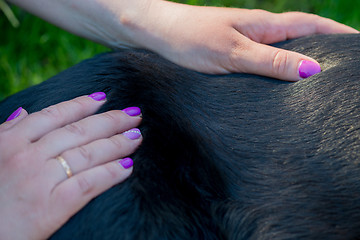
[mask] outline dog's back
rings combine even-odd
[[[141,107],[144,117],[141,129],[144,137],[143,144],[133,156],[135,169],[131,178],[96,198],[54,235],[54,239],[262,239],[360,239],[360,72],[360,35],[334,35],[310,37],[282,43],[277,46],[303,53],[317,59],[323,67],[323,72],[308,79],[293,83],[287,83],[248,74],[238,74],[223,76],[210,76],[183,69],[149,52],[138,50],[129,50],[105,54],[83,62],[43,83],[12,96],[0,104],[0,121],[4,120],[16,107],[22,106],[30,112],[39,110],[49,105],[96,91],[106,91],[109,100],[101,111],[136,106]]]

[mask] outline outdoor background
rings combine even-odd
[[[15,28],[1,10],[0,13],[0,100],[7,96],[27,87],[31,85],[36,84],[77,63],[98,53],[108,51],[107,48],[72,35],[51,25],[12,6],[11,9],[19,21],[19,26]],[[256,8],[263,9],[274,12],[293,11],[300,11],[313,13],[336,20],[356,28],[360,30],[360,1],[356,0],[325,0],[319,1],[307,0],[209,0],[184,0],[179,2],[197,5],[205,5],[248,8],[252,9]]]

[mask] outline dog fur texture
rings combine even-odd
[[[303,53],[314,58],[322,65],[323,71],[313,77],[294,83],[285,82],[248,74],[237,74],[214,76],[199,73],[182,68],[148,51],[131,49],[102,54],[78,64],[40,84],[13,95],[0,103],[0,120],[3,121],[20,105],[30,112],[38,111],[50,105],[94,92],[103,91],[107,93],[107,102],[99,112],[134,106],[141,107],[143,115],[141,129],[144,139],[140,148],[131,156],[134,160],[134,171],[131,177],[93,200],[54,235],[51,239],[137,239],[156,240],[167,239],[176,240],[203,239],[207,240],[230,239],[360,239],[360,70],[360,34],[314,36],[279,43],[275,46]]]

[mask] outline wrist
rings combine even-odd
[[[184,10],[183,7],[187,7],[187,5],[161,0],[147,0],[138,2],[142,2],[142,6],[131,6],[119,17],[119,21],[123,28],[124,32],[129,40],[130,46],[133,47],[143,48],[155,51],[155,52],[164,51],[170,43],[172,38],[172,34],[176,20],[181,16]]]
[[[102,44],[111,48],[140,47],[136,40],[139,34],[138,33],[146,30],[147,26],[147,22],[145,19],[148,15],[152,4],[160,0],[133,0],[129,1],[125,0],[114,1],[104,0],[95,0],[89,2],[88,6],[81,1],[73,3],[72,9],[76,9],[75,14],[76,18],[73,22],[79,25],[75,31],[71,31],[76,34]]]
[[[150,14],[153,9],[160,0],[133,0],[131,1],[119,1],[115,3],[116,5],[111,10],[115,17],[115,27],[113,32],[114,36],[114,41],[106,44],[113,48],[130,47],[143,47],[141,43],[140,39],[146,36],[152,21]]]

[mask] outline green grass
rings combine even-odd
[[[0,46],[0,100],[7,96],[34,84],[38,83],[73,65],[82,60],[101,52],[107,51],[108,49],[92,42],[82,39],[66,32],[22,11],[18,8],[12,7],[16,16],[20,21],[20,26],[17,28],[12,27],[5,15],[0,13],[0,27],[1,31]],[[295,1],[289,0],[188,0],[179,2],[197,5],[204,5],[249,8],[259,8],[275,12],[292,11],[302,11],[316,14],[333,19],[351,26],[360,29],[360,1],[348,0],[325,0],[321,1],[305,0]]]

